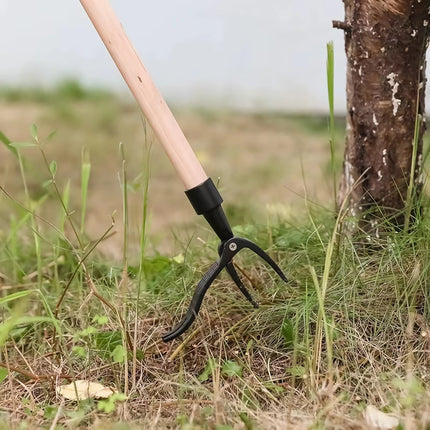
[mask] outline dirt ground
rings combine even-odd
[[[13,142],[31,142],[30,126],[35,123],[48,161],[54,160],[58,163],[57,181],[62,189],[70,179],[71,189],[71,208],[79,221],[81,160],[83,151],[89,156],[91,168],[86,227],[86,231],[91,240],[99,237],[109,226],[114,212],[116,234],[100,245],[102,250],[114,261],[122,257],[122,193],[119,179],[122,163],[119,154],[119,142],[124,144],[128,180],[132,186],[146,169],[146,154],[150,145],[149,218],[148,230],[151,242],[147,252],[178,253],[194,237],[206,237],[208,230],[204,222],[197,217],[184,195],[182,185],[159,144],[145,125],[138,108],[132,103],[112,99],[101,101],[59,101],[54,103],[18,102],[0,101],[0,131]],[[225,202],[224,207],[233,225],[251,222],[264,223],[279,216],[292,215],[299,216],[306,203],[330,206],[333,200],[333,184],[329,174],[329,137],[324,118],[307,118],[276,114],[254,114],[196,110],[175,112],[177,119],[208,174],[218,185]],[[38,148],[22,148],[29,191],[33,199],[40,198],[47,190],[41,184],[50,177]],[[0,183],[13,198],[23,202],[25,197],[17,159],[5,146],[0,145]],[[142,216],[142,191],[129,192],[129,248],[131,256],[136,253]],[[13,201],[3,193],[1,198],[0,223],[2,227],[8,226]],[[49,219],[59,211],[58,202],[52,197],[40,212]],[[47,142],[46,137],[55,129],[56,135]],[[341,136],[338,143],[342,147]]]

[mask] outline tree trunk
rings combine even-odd
[[[339,207],[345,204],[351,216],[361,220],[362,225],[375,226],[377,217],[384,216],[399,224],[404,223],[404,211],[409,182],[413,180],[419,192],[421,182],[422,140],[426,122],[421,120],[417,133],[415,153],[413,149],[415,125],[418,118],[424,118],[425,70],[425,59],[430,23],[430,0],[343,0],[345,5],[345,22],[333,22],[334,26],[343,29],[345,33],[345,47],[347,58],[347,133],[342,177],[337,202]]]

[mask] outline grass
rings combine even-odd
[[[31,101],[45,103],[56,103],[60,100],[66,102],[70,102],[82,100],[104,101],[112,99],[112,94],[103,89],[93,88],[83,86],[77,79],[71,78],[60,81],[54,86],[50,88],[44,88],[39,86],[17,87],[6,87],[0,88],[0,99],[9,102]]]
[[[216,256],[217,242],[212,235],[193,241],[178,236],[174,253],[157,252],[152,246],[150,208],[153,182],[148,169],[158,162],[149,153],[152,139],[148,130],[145,134],[148,145],[142,152],[130,151],[125,143],[119,147],[119,213],[112,214],[117,224],[123,224],[123,246],[117,260],[108,259],[100,247],[111,240],[112,226],[109,218],[96,235],[89,222],[93,213],[91,197],[97,177],[97,163],[107,164],[101,155],[81,156],[81,148],[76,148],[82,169],[76,168],[75,186],[64,174],[62,157],[56,158],[44,136],[50,136],[43,125],[20,139],[32,145],[9,145],[12,169],[21,172],[20,183],[4,186],[1,199],[9,214],[1,229],[0,328],[0,428],[59,428],[132,429],[136,428],[227,429],[329,428],[348,429],[370,428],[362,414],[370,404],[399,418],[401,428],[428,428],[430,408],[428,361],[429,339],[429,283],[430,239],[429,202],[423,196],[422,211],[415,215],[408,232],[395,230],[385,219],[386,231],[371,248],[354,246],[351,239],[342,235],[343,213],[335,218],[330,200],[325,206],[307,202],[305,213],[291,210],[288,205],[272,208],[265,222],[238,224],[251,215],[252,208],[242,204],[227,208],[237,234],[253,239],[276,259],[290,280],[283,285],[269,268],[245,251],[234,260],[261,306],[256,311],[244,300],[224,273],[212,286],[195,323],[182,339],[164,345],[160,336],[177,322],[187,307],[195,285]],[[55,391],[58,386],[80,379],[99,382],[118,391],[117,400],[66,400]],[[139,215],[138,258],[134,258],[130,240],[133,198]],[[282,118],[268,116],[255,119],[260,128],[284,127]],[[244,117],[228,118],[233,127],[243,127]],[[111,216],[107,199],[98,208]],[[286,118],[298,129],[306,124]],[[36,151],[44,162],[35,165]],[[252,178],[239,185],[246,190]],[[142,175],[135,175],[134,167],[139,165]],[[203,226],[192,227],[200,236]],[[366,236],[354,240],[365,244]],[[71,109],[72,116],[81,114]]]

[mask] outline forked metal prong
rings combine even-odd
[[[172,340],[184,333],[191,325],[195,319],[199,311],[206,292],[212,283],[223,268],[220,263],[221,259],[214,263],[205,274],[197,286],[187,312],[181,322],[170,331],[162,336],[163,341],[167,342]]]
[[[241,248],[248,248],[264,260],[268,264],[272,267],[272,268],[280,277],[284,282],[288,282],[287,278],[280,268],[272,258],[264,251],[257,245],[251,241],[247,239],[241,238],[237,238],[240,242]]]
[[[232,279],[248,301],[252,304],[254,308],[258,308],[259,306],[257,302],[255,301],[250,293],[246,288],[243,283],[234,266],[233,262],[230,261],[226,266],[226,269]]]
[[[247,299],[252,303],[255,308],[258,308],[258,304],[254,300],[251,295],[242,282],[232,262],[233,257],[243,248],[248,248],[259,256],[270,265],[283,280],[287,283],[287,279],[277,264],[260,248],[252,242],[246,239],[233,237],[222,244],[219,249],[220,259],[211,266],[198,284],[195,291],[187,312],[180,323],[162,337],[163,341],[167,342],[172,340],[184,333],[191,325],[197,316],[206,293],[212,283],[221,271],[225,268],[237,286]]]

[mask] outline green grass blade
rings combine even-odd
[[[91,169],[91,165],[89,161],[89,156],[84,149],[82,153],[81,174],[81,228],[80,232],[82,237],[85,231],[85,224],[87,204],[89,182]]]
[[[330,154],[331,172],[333,176],[333,183],[335,199],[336,202],[336,186],[335,163],[335,137],[334,114],[334,53],[333,42],[329,42],[327,45],[327,59],[326,63],[327,71],[327,87],[328,91],[329,113],[329,123],[330,145]]]
[[[68,218],[69,207],[70,197],[70,180],[68,180],[64,188],[61,199],[63,210],[61,214],[60,223],[60,230],[63,236],[64,236],[65,232],[65,225]]]
[[[418,92],[416,102],[416,116],[415,121],[414,134],[412,146],[412,157],[410,171],[410,175],[406,198],[405,205],[405,216],[404,231],[408,232],[410,224],[410,220],[415,202],[415,193],[414,193],[416,181],[416,167],[420,134],[420,130],[422,121],[422,115],[419,114],[419,89]]]
[[[0,298],[0,305],[2,305],[11,301],[18,300],[16,299],[22,298],[30,294],[33,291],[27,290],[23,291],[10,294],[2,298]]]
[[[129,216],[128,209],[128,186],[127,173],[125,153],[125,149],[123,144],[121,141],[120,145],[121,167],[122,193],[123,215],[123,264],[124,270],[127,270],[128,262],[127,254],[128,248],[128,220]]]
[[[0,141],[16,156],[18,156],[18,153],[16,148],[11,145],[12,143],[0,130]]]

